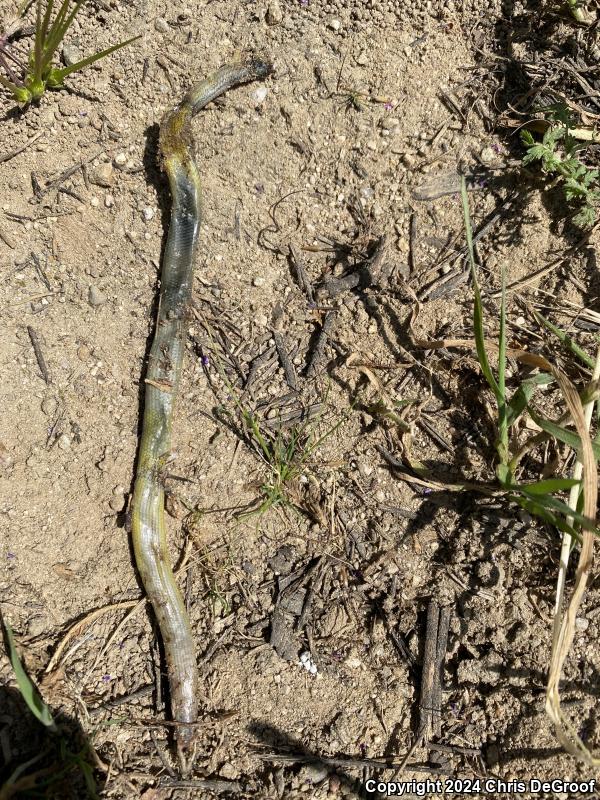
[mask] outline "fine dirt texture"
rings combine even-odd
[[[402,779],[442,776],[587,779],[595,774],[562,751],[543,709],[560,536],[501,497],[446,490],[449,481],[493,482],[493,404],[472,349],[424,349],[419,342],[447,338],[472,340],[473,293],[463,252],[465,238],[458,172],[468,174],[474,231],[488,224],[477,245],[489,337],[498,336],[500,268],[508,270],[510,343],[559,359],[565,355],[530,315],[532,303],[594,353],[594,324],[580,322],[578,309],[598,308],[597,231],[582,240],[557,195],[521,164],[522,146],[502,117],[533,99],[527,92],[584,93],[562,77],[546,81],[549,61],[565,54],[591,64],[598,33],[575,27],[547,6],[466,0],[203,1],[102,3],[85,6],[66,41],[84,55],[141,32],[142,39],[68,81],[68,90],[47,93],[38,104],[21,111],[2,93],[0,157],[22,146],[24,151],[0,163],[0,408],[0,609],[13,629],[23,661],[55,715],[97,752],[95,777],[100,797],[154,800],[195,797],[322,798],[363,797],[366,777],[393,778],[377,761],[403,762]],[[160,642],[133,563],[127,516],[136,459],[146,355],[151,341],[170,200],[157,157],[157,125],[191,83],[242,51],[259,51],[275,62],[273,78],[231,91],[193,121],[205,200],[188,344],[165,480],[171,553],[189,609],[199,662],[201,715],[195,769],[182,783],[173,756],[168,695]],[[597,719],[599,588],[594,582],[583,603],[563,688],[565,704],[590,749],[600,745]],[[426,713],[418,711],[430,599],[450,613],[439,718],[428,737],[447,749],[411,747]],[[45,745],[40,727],[25,725],[26,712],[5,653],[0,658],[0,735],[6,778]],[[523,479],[539,480],[548,464],[568,472],[567,449],[546,445],[524,463]],[[81,771],[50,781],[44,797],[86,797]],[[421,481],[393,467],[409,453],[437,479]],[[563,412],[557,392],[547,390],[541,404],[554,420]],[[583,375],[567,355],[573,381]]]

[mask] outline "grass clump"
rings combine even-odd
[[[9,36],[0,36],[0,65],[5,74],[0,73],[0,85],[9,91],[18,103],[27,104],[40,98],[47,89],[63,88],[66,77],[98,61],[139,38],[136,36],[94,54],[66,67],[58,67],[53,64],[56,53],[75,18],[86,0],[64,0],[54,15],[54,0],[36,0],[35,5],[36,12],[35,21],[34,44],[27,55],[23,56],[9,40]],[[32,3],[26,3],[23,13]]]
[[[541,371],[523,382],[509,398],[505,381],[507,352],[506,319],[506,285],[504,272],[502,282],[497,378],[493,373],[487,356],[483,325],[483,312],[474,259],[471,226],[466,185],[463,178],[462,193],[469,261],[474,285],[474,331],[479,365],[496,400],[498,414],[497,465],[497,479],[508,498],[563,533],[558,573],[546,696],[546,711],[554,726],[557,737],[565,749],[582,761],[596,768],[600,765],[600,758],[593,755],[581,738],[578,729],[561,708],[560,683],[565,662],[570,652],[575,633],[575,620],[592,573],[594,542],[599,533],[596,524],[598,493],[598,463],[600,459],[600,425],[593,440],[589,432],[595,408],[597,426],[600,421],[600,346],[594,361],[559,328],[543,318],[538,321],[554,334],[569,353],[592,372],[591,380],[578,390],[562,371],[541,356],[525,352],[515,353],[518,360]],[[557,475],[530,483],[519,482],[517,473],[522,457],[546,439],[553,439],[570,447],[576,456],[569,476]],[[550,420],[533,408],[532,399],[537,387],[550,382],[557,383],[567,409],[558,421]],[[511,453],[509,431],[522,413],[527,413],[542,431],[533,436],[515,453]],[[578,563],[573,587],[569,599],[566,593],[569,558],[576,542],[580,544]],[[556,495],[569,492],[567,502]]]
[[[246,430],[254,449],[267,469],[267,476],[260,487],[260,497],[257,507],[244,515],[262,515],[271,508],[285,506],[304,511],[314,517],[317,510],[313,502],[306,503],[307,498],[302,498],[301,483],[303,481],[310,485],[308,462],[325,441],[338,430],[346,418],[342,417],[321,435],[317,432],[318,419],[293,426],[289,431],[265,431],[254,414],[243,408],[242,415]]]
[[[468,253],[474,289],[474,333],[477,356],[484,377],[495,398],[497,409],[497,437],[495,445],[497,457],[496,476],[501,487],[508,493],[508,497],[529,512],[575,538],[580,539],[582,529],[597,532],[594,521],[559,499],[555,494],[572,490],[576,485],[582,490],[581,481],[577,478],[557,476],[526,484],[517,479],[522,458],[548,437],[571,446],[576,452],[580,452],[583,445],[579,414],[585,404],[598,396],[598,387],[593,383],[585,387],[581,395],[577,393],[567,377],[541,356],[523,352],[517,355],[521,362],[540,369],[538,373],[523,381],[509,397],[506,382],[506,371],[508,354],[506,320],[506,277],[503,269],[501,299],[497,371],[495,376],[489,361],[483,322],[483,307],[474,259],[471,224],[465,183],[462,192]],[[536,411],[531,402],[538,387],[555,382],[559,385],[569,411],[559,422],[547,419]],[[535,424],[542,429],[542,435],[536,434],[517,450],[510,450],[511,430],[523,413],[528,413]],[[590,445],[595,459],[600,461],[600,447]],[[570,423],[575,423],[575,432],[566,426]],[[571,352],[577,355],[582,348]]]

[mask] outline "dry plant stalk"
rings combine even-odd
[[[574,639],[576,616],[584,595],[593,564],[594,532],[582,529],[582,541],[574,587],[568,606],[563,610],[566,572],[571,541],[569,534],[565,534],[562,548],[554,616],[552,649],[546,695],[546,712],[554,723],[556,734],[564,748],[570,753],[593,767],[600,767],[600,757],[594,756],[579,736],[574,726],[562,711],[559,688],[562,670]],[[559,382],[582,443],[582,449],[573,471],[573,478],[583,478],[584,505],[583,514],[593,521],[596,516],[598,489],[598,475],[589,432],[594,402],[588,403],[584,409],[576,390],[563,375]],[[570,508],[576,508],[578,496],[577,487],[573,487],[569,500]],[[599,348],[593,373],[593,380],[600,378],[600,352]]]

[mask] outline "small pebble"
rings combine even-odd
[[[88,301],[91,306],[96,307],[101,305],[106,302],[106,297],[95,285],[90,285],[88,293]]]
[[[256,276],[253,280],[252,282],[254,287],[261,287],[265,285],[265,281],[264,277],[260,276]]]
[[[312,784],[317,784],[323,781],[327,777],[329,769],[327,765],[319,764],[311,764],[302,768],[301,772],[304,779]]]
[[[53,416],[57,410],[58,404],[57,400],[53,397],[45,397],[41,404],[41,409],[44,414],[48,416]]]
[[[254,321],[257,326],[262,327],[266,327],[268,323],[268,319],[266,315],[262,314],[260,314],[256,316]]]
[[[230,780],[234,779],[238,776],[238,772],[234,766],[229,762],[225,762],[219,771],[219,774],[224,778]]]
[[[145,221],[149,221],[152,220],[155,214],[155,210],[151,207],[145,207],[143,210],[143,217]]]
[[[82,60],[82,56],[81,52],[78,47],[74,44],[65,44],[62,49],[62,54],[63,60],[66,66],[71,66],[81,60]]]
[[[364,462],[360,461],[357,465],[359,473],[361,476],[366,478],[370,476],[373,471],[373,467]]]
[[[46,622],[44,617],[39,616],[33,618],[29,620],[28,625],[28,636],[38,636],[45,632],[46,628]]]
[[[257,105],[261,105],[265,100],[267,96],[268,92],[268,88],[264,86],[260,86],[256,88],[252,94],[254,100]]]
[[[359,55],[356,60],[357,64],[361,65],[362,66],[366,66],[369,62],[369,60],[367,52],[363,50]]]
[[[105,198],[104,203],[107,208],[110,208],[114,206],[115,202],[114,198],[111,194],[107,194]]]
[[[341,28],[342,24],[340,20],[336,18],[333,18],[329,23],[329,28],[336,32],[338,32]]]
[[[87,344],[81,344],[77,350],[77,356],[80,361],[84,363],[90,358],[92,354],[91,350]]]
[[[170,29],[168,22],[164,18],[159,18],[155,20],[154,26],[157,31],[161,33],[168,33]]]
[[[586,631],[589,626],[589,619],[582,617],[576,617],[575,623],[575,627],[580,631]]]
[[[283,13],[280,6],[278,2],[271,2],[268,7],[266,14],[265,19],[268,25],[276,25],[280,24],[283,20]]]
[[[126,154],[121,152],[116,155],[114,159],[114,163],[118,166],[120,167],[124,166],[127,162],[128,159]]]
[[[100,204],[98,197],[94,196],[92,196],[90,200],[90,205],[95,208],[98,208]]]
[[[12,466],[13,462],[13,458],[4,444],[0,442],[0,471],[7,471]]]
[[[118,497],[114,496],[109,500],[109,505],[112,511],[119,512],[123,509],[124,500],[123,496]]]
[[[71,445],[71,439],[66,433],[62,433],[58,439],[57,443],[59,448],[66,451],[70,449]]]
[[[497,155],[491,147],[487,146],[482,149],[480,153],[480,159],[482,163],[487,164],[493,163],[494,161],[498,160]]]
[[[110,187],[113,182],[113,167],[111,162],[101,164],[94,170],[90,176],[92,183],[104,187]]]
[[[381,124],[384,129],[389,130],[394,130],[400,126],[400,121],[398,118],[389,116],[391,117],[384,117]]]

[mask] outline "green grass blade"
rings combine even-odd
[[[499,433],[497,449],[499,460],[497,475],[502,485],[506,486],[511,483],[512,477],[509,465],[509,443],[508,412],[506,398],[506,345],[506,270],[503,265],[501,281],[502,285],[501,292],[501,304],[498,361],[498,425]]]
[[[461,183],[461,194],[463,207],[468,256],[474,287],[474,331],[477,355],[483,374],[498,401],[500,395],[498,386],[490,367],[485,347],[485,338],[483,326],[483,310],[475,263],[472,236],[472,229],[465,178],[463,177]]]
[[[595,360],[590,356],[567,334],[534,309],[533,314],[537,321],[555,335],[567,349],[577,357],[587,366],[593,369],[595,365]]]
[[[57,728],[49,709],[41,697],[36,687],[25,672],[15,646],[12,629],[8,623],[4,623],[9,653],[8,654],[15,676],[19,690],[29,709],[40,722],[51,730],[56,732]]]
[[[581,543],[581,534],[563,519],[545,508],[538,502],[524,496],[512,496],[508,498],[515,502],[521,507],[533,516],[534,516],[553,526],[562,532],[567,533]]]
[[[537,481],[532,483],[524,484],[513,488],[518,488],[530,495],[542,495],[562,491],[570,490],[571,487],[581,483],[581,481],[576,479],[562,478],[553,478]]]
[[[59,87],[67,76],[76,71],[80,70],[122,48],[140,38],[142,35],[137,35],[127,40],[112,46],[100,52],[86,58],[68,67],[60,69],[53,69],[50,74],[48,81],[48,85],[54,87]]]
[[[547,373],[540,373],[524,380],[513,395],[508,404],[507,419],[507,423],[509,427],[513,425],[528,405],[538,386],[547,385],[555,379]]]
[[[47,37],[48,29],[53,8],[53,0],[47,0],[47,4],[45,13],[44,18],[42,24],[41,39],[43,45],[45,42]]]
[[[595,535],[600,535],[600,533],[596,527],[594,521],[589,519],[579,512],[573,509],[566,503],[550,495],[541,495],[535,492],[530,495],[523,486],[512,487],[521,492],[524,496],[538,504],[551,513],[555,513],[571,518],[583,528],[592,531]]]
[[[582,445],[579,435],[563,427],[552,421],[545,419],[537,414],[530,406],[528,410],[534,422],[543,430],[558,440],[568,445],[576,452],[581,452]],[[595,459],[600,462],[600,445],[592,440],[592,446]]]
[[[43,57],[42,58],[43,50],[41,4],[42,0],[37,0],[36,11],[36,25],[34,51],[34,80],[36,84],[41,81]]]
[[[47,40],[44,45],[43,66],[45,71],[50,64],[55,52],[59,46],[81,7],[86,0],[77,0],[71,13],[68,14],[69,0],[63,0],[63,3],[50,29]]]
[[[22,88],[18,86],[8,79],[1,75],[0,76],[0,85],[15,94]]]

